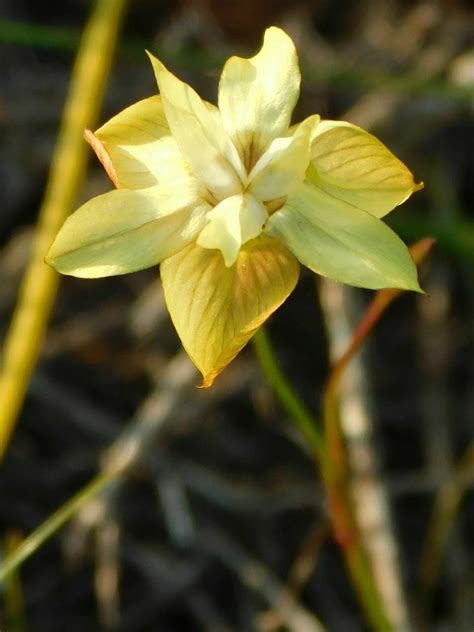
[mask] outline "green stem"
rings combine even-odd
[[[21,578],[19,572],[12,572],[5,583],[4,596],[4,616],[5,624],[10,632],[26,632],[28,628],[25,613],[25,603]],[[4,540],[4,546],[7,557],[12,555],[22,542],[21,534],[17,531],[11,530],[6,533]]]
[[[58,510],[54,513],[19,545],[0,567],[0,582],[2,582],[26,560],[31,556],[58,530],[87,502],[97,494],[105,489],[117,476],[116,472],[106,472],[100,474],[89,483]]]
[[[335,537],[342,550],[355,589],[368,619],[371,623],[372,629],[378,632],[391,632],[393,629],[386,616],[368,558],[358,534],[358,529],[345,476],[341,476],[341,471],[346,470],[345,451],[338,444],[338,467],[334,468],[330,463],[332,456],[331,451],[334,447],[333,441],[321,435],[319,424],[306,407],[299,397],[281,368],[268,335],[262,327],[253,338],[256,354],[265,377],[291,419],[303,434],[311,450],[316,467],[320,471],[329,501],[332,524]],[[325,427],[339,439],[339,435],[330,422]],[[330,397],[330,403],[336,405],[335,401]]]
[[[266,330],[262,327],[254,336],[252,340],[254,345],[255,351],[265,377],[267,381],[291,419],[297,426],[306,439],[318,462],[323,458],[324,440],[318,428],[318,423],[299,397],[289,381],[283,373]]]

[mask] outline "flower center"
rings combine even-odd
[[[314,122],[311,118],[303,122],[293,136],[275,138],[260,155],[251,138],[246,148],[245,165],[232,142],[227,146],[226,155],[231,157],[230,164],[234,175],[233,188],[222,189],[222,194],[215,194],[219,202],[206,214],[207,223],[200,233],[197,242],[201,247],[221,250],[226,266],[231,267],[237,259],[241,246],[261,233],[269,216],[283,206],[289,193],[303,181],[310,160],[309,149],[309,135]],[[220,188],[215,186],[213,192]]]
[[[226,266],[230,267],[235,263],[241,246],[260,234],[268,217],[268,213],[266,207],[252,195],[248,193],[232,195],[218,203],[207,215],[208,222],[199,235],[197,242],[202,247],[212,249],[219,249],[222,253]]]

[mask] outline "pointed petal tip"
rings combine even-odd
[[[428,296],[427,292],[422,288],[417,280],[412,290],[413,291],[418,294],[420,294],[424,296]]]
[[[316,128],[313,136],[311,150],[314,169],[309,175],[310,179],[314,179],[316,185],[332,195],[370,213],[376,217],[381,218],[408,199],[414,192],[423,188],[423,183],[416,183],[411,172],[377,137],[357,126],[345,121],[337,121],[323,120]]]
[[[144,50],[147,55],[154,68],[157,69],[161,70],[166,69],[165,65],[150,51],[147,49]]]
[[[416,294],[426,295],[426,293],[421,287],[416,273],[413,278],[404,282],[400,283],[397,288],[394,285],[393,289],[397,289],[403,291],[415,292]]]
[[[416,192],[424,189],[424,183],[425,182],[421,181],[418,183],[414,182],[413,188],[413,192]]]
[[[162,73],[162,72],[167,70],[164,64],[154,55],[149,50],[145,49],[145,51],[152,65],[153,70],[155,74],[156,79],[158,80],[158,75]]]
[[[212,372],[208,374],[201,374],[203,375],[203,379],[201,384],[196,388],[200,389],[206,389],[210,388],[213,384],[218,374],[217,372]]]
[[[299,267],[291,253],[277,241],[263,235],[243,246],[238,261],[232,269],[226,269],[220,253],[215,250],[208,250],[192,244],[173,256],[162,261],[161,274],[165,298],[172,320],[183,345],[191,360],[201,373],[203,378],[199,388],[209,388],[217,377],[244,347],[261,324],[283,303],[294,288],[298,279]]]
[[[61,265],[61,255],[55,255],[51,253],[56,242],[53,243],[43,259],[44,263],[53,269],[59,274],[66,276],[71,276],[79,278],[95,278],[83,271],[74,269],[69,269]]]

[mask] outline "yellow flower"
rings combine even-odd
[[[161,274],[167,306],[186,351],[204,376],[203,386],[209,386],[267,318],[282,304],[298,282],[299,261],[315,272],[344,283],[369,288],[392,287],[419,291],[415,267],[405,246],[380,218],[408,198],[417,187],[410,172],[377,138],[347,122],[321,121],[317,114],[290,128],[292,112],[299,95],[300,75],[295,47],[288,34],[273,26],[266,31],[262,48],[252,59],[232,57],[225,64],[219,85],[218,108],[202,100],[196,92],[166,69],[164,65],[150,54],[160,93],[126,108],[94,133],[85,134],[118,189],[90,200],[66,221],[47,255],[47,262],[64,274],[92,278],[128,273],[161,263]]]

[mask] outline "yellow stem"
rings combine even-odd
[[[15,425],[44,336],[49,315],[53,305],[58,285],[58,274],[44,263],[44,257],[57,232],[67,216],[72,210],[85,175],[88,147],[82,139],[84,128],[94,126],[102,100],[126,0],[98,0],[83,35],[73,71],[56,148],[43,203],[40,211],[38,227],[32,254],[21,288],[17,305],[4,347],[0,380],[0,461],[4,454]]]

